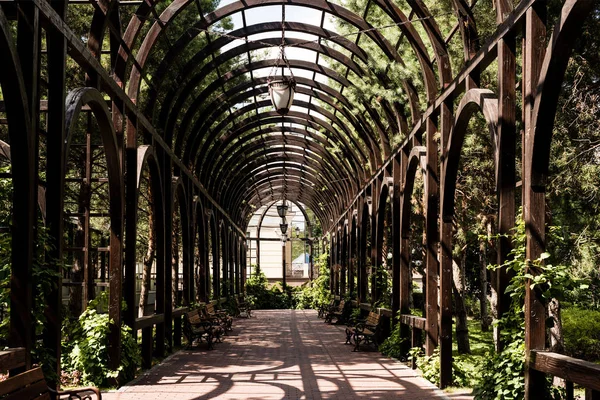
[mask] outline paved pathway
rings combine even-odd
[[[235,319],[234,329],[221,344],[216,344],[214,350],[208,352],[204,343],[191,350],[181,351],[171,356],[136,380],[114,392],[103,393],[104,400],[229,399],[377,399],[397,398],[408,399],[453,398],[469,399],[468,396],[447,396],[407,367],[372,350],[353,352],[351,346],[345,344],[344,327],[326,324],[311,310],[263,310],[254,312],[252,319]]]

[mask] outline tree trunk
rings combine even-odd
[[[155,215],[154,210],[153,193],[150,184],[147,188],[148,202],[148,245],[146,255],[144,258],[143,265],[142,280],[138,314],[140,317],[145,315],[145,306],[148,302],[149,294],[151,287],[151,270],[155,259],[156,243],[154,217]]]
[[[480,297],[479,295],[480,308],[481,328],[483,332],[489,331],[490,322],[487,310],[487,265],[486,244],[486,240],[481,240],[480,243],[479,262],[480,260]]]
[[[564,341],[562,324],[561,319],[561,308],[559,300],[553,298],[548,305],[548,312],[549,318],[552,318],[553,326],[549,329],[550,345],[550,351],[562,354],[564,353]],[[553,386],[565,387],[565,380],[558,377],[553,377]]]
[[[456,330],[458,349],[459,354],[470,354],[470,348],[466,308],[464,302],[464,268],[466,261],[466,252],[463,250],[461,257],[461,263],[460,267],[453,259],[453,287],[456,318]]]
[[[548,305],[548,312],[550,319],[552,317],[553,325],[550,329],[550,351],[562,354],[564,353],[564,341],[562,324],[561,319],[561,308],[559,300],[553,298]]]

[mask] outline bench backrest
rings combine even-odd
[[[345,300],[341,300],[338,306],[338,310],[341,311],[343,311],[345,304]]]
[[[371,311],[369,314],[365,323],[367,325],[373,326],[377,326],[379,322],[380,318],[380,314],[379,314],[375,312]]]
[[[206,313],[210,315],[213,314],[215,314],[215,310],[214,305],[215,304],[210,303],[206,304],[205,309]]]
[[[17,400],[50,399],[49,391],[41,368],[37,367],[24,372],[0,382],[0,396],[4,396],[7,395],[7,397],[3,397],[3,400]]]
[[[188,322],[193,325],[201,321],[201,319],[202,319],[198,309],[196,309],[185,313],[185,317]]]

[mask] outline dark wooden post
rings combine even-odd
[[[364,204],[364,196],[361,200],[359,210],[360,229],[359,244],[359,270],[358,274],[359,282],[359,303],[363,303],[366,302],[368,284],[366,267],[367,247],[367,235],[369,216],[367,207]]]
[[[440,336],[439,340],[440,350],[440,388],[444,388],[448,386],[452,383],[452,289],[453,285],[452,250],[452,215],[448,216],[440,215],[440,315],[439,322]],[[441,144],[443,149],[446,149],[453,123],[451,108],[453,104],[449,101],[442,104],[440,117],[441,121]],[[442,169],[444,166],[448,156],[442,149]]]
[[[426,336],[426,354],[431,355],[438,343],[438,236],[438,230],[437,226],[438,220],[438,167],[437,144],[434,137],[437,131],[435,120],[431,117],[426,120],[427,167],[425,187],[426,193],[425,227],[426,231],[426,272],[427,278],[426,297],[426,317],[427,321]]]
[[[498,233],[500,237],[498,244],[497,261],[499,266],[507,261],[512,247],[512,242],[509,236],[515,224],[515,186],[516,120],[516,59],[515,55],[516,43],[514,35],[506,35],[498,44],[498,79],[499,83],[498,124],[497,128],[499,145],[498,172],[498,204],[499,208],[498,223]],[[497,310],[499,319],[509,310],[511,301],[510,295],[505,293],[511,277],[505,267],[496,271]],[[502,23],[506,15],[513,9],[509,1],[498,1],[497,12],[497,24]],[[498,351],[503,350],[503,342],[499,331],[497,332],[498,344]]]
[[[380,183],[378,179],[375,179],[371,186],[371,197],[372,205],[370,218],[371,226],[370,254],[371,266],[370,276],[371,284],[371,296],[370,303],[372,305],[379,300],[380,294],[378,290],[377,278],[380,261],[378,260],[377,247],[377,216],[379,208],[379,197]]]
[[[43,333],[44,346],[51,351],[55,359],[56,371],[60,371],[61,346],[62,304],[62,275],[61,262],[63,258],[64,202],[64,176],[65,172],[63,167],[65,159],[64,149],[65,131],[65,76],[66,54],[66,39],[58,32],[50,28],[46,33],[48,65],[48,96],[46,177],[47,181],[46,198],[46,209],[51,211],[46,215],[46,223],[53,245],[48,254],[48,259],[57,261],[51,268],[59,274],[58,283],[47,296],[48,304],[45,311],[46,322]],[[66,1],[61,2],[53,2],[53,6],[58,15],[64,20],[66,13]],[[55,389],[57,382],[51,382],[51,387]],[[30,41],[26,46],[32,46]],[[15,216],[18,211],[14,210]]]
[[[401,155],[396,155],[392,161],[392,176],[393,180],[392,203],[392,222],[391,226],[392,244],[392,294],[391,298],[392,316],[392,326],[399,322],[398,315],[400,308],[401,284],[400,280],[401,274],[401,227],[400,223],[401,203],[401,179],[404,175],[402,170],[401,159]]]
[[[545,242],[545,192],[543,187],[533,186],[530,180],[532,165],[529,155],[530,149],[533,143],[532,114],[537,85],[544,56],[545,48],[546,24],[546,2],[538,2],[527,10],[526,17],[524,75],[524,84],[525,100],[524,104],[525,122],[525,135],[523,143],[524,154],[523,161],[523,186],[524,216],[527,234],[526,259],[535,260],[544,252]],[[545,345],[545,307],[542,301],[538,299],[535,291],[530,289],[530,282],[526,280],[525,311],[525,343],[526,351],[525,378],[525,399],[544,398],[546,390],[546,382],[544,374],[529,367],[529,354],[531,350],[543,349]],[[535,274],[535,270],[528,271]]]

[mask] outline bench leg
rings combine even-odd
[[[351,344],[352,337],[354,333],[352,329],[350,328],[346,328],[345,332],[346,336],[346,340],[345,344]]]
[[[362,341],[361,336],[355,333],[354,336],[355,348],[354,346],[353,352],[355,352],[359,351],[359,347],[361,342]]]

